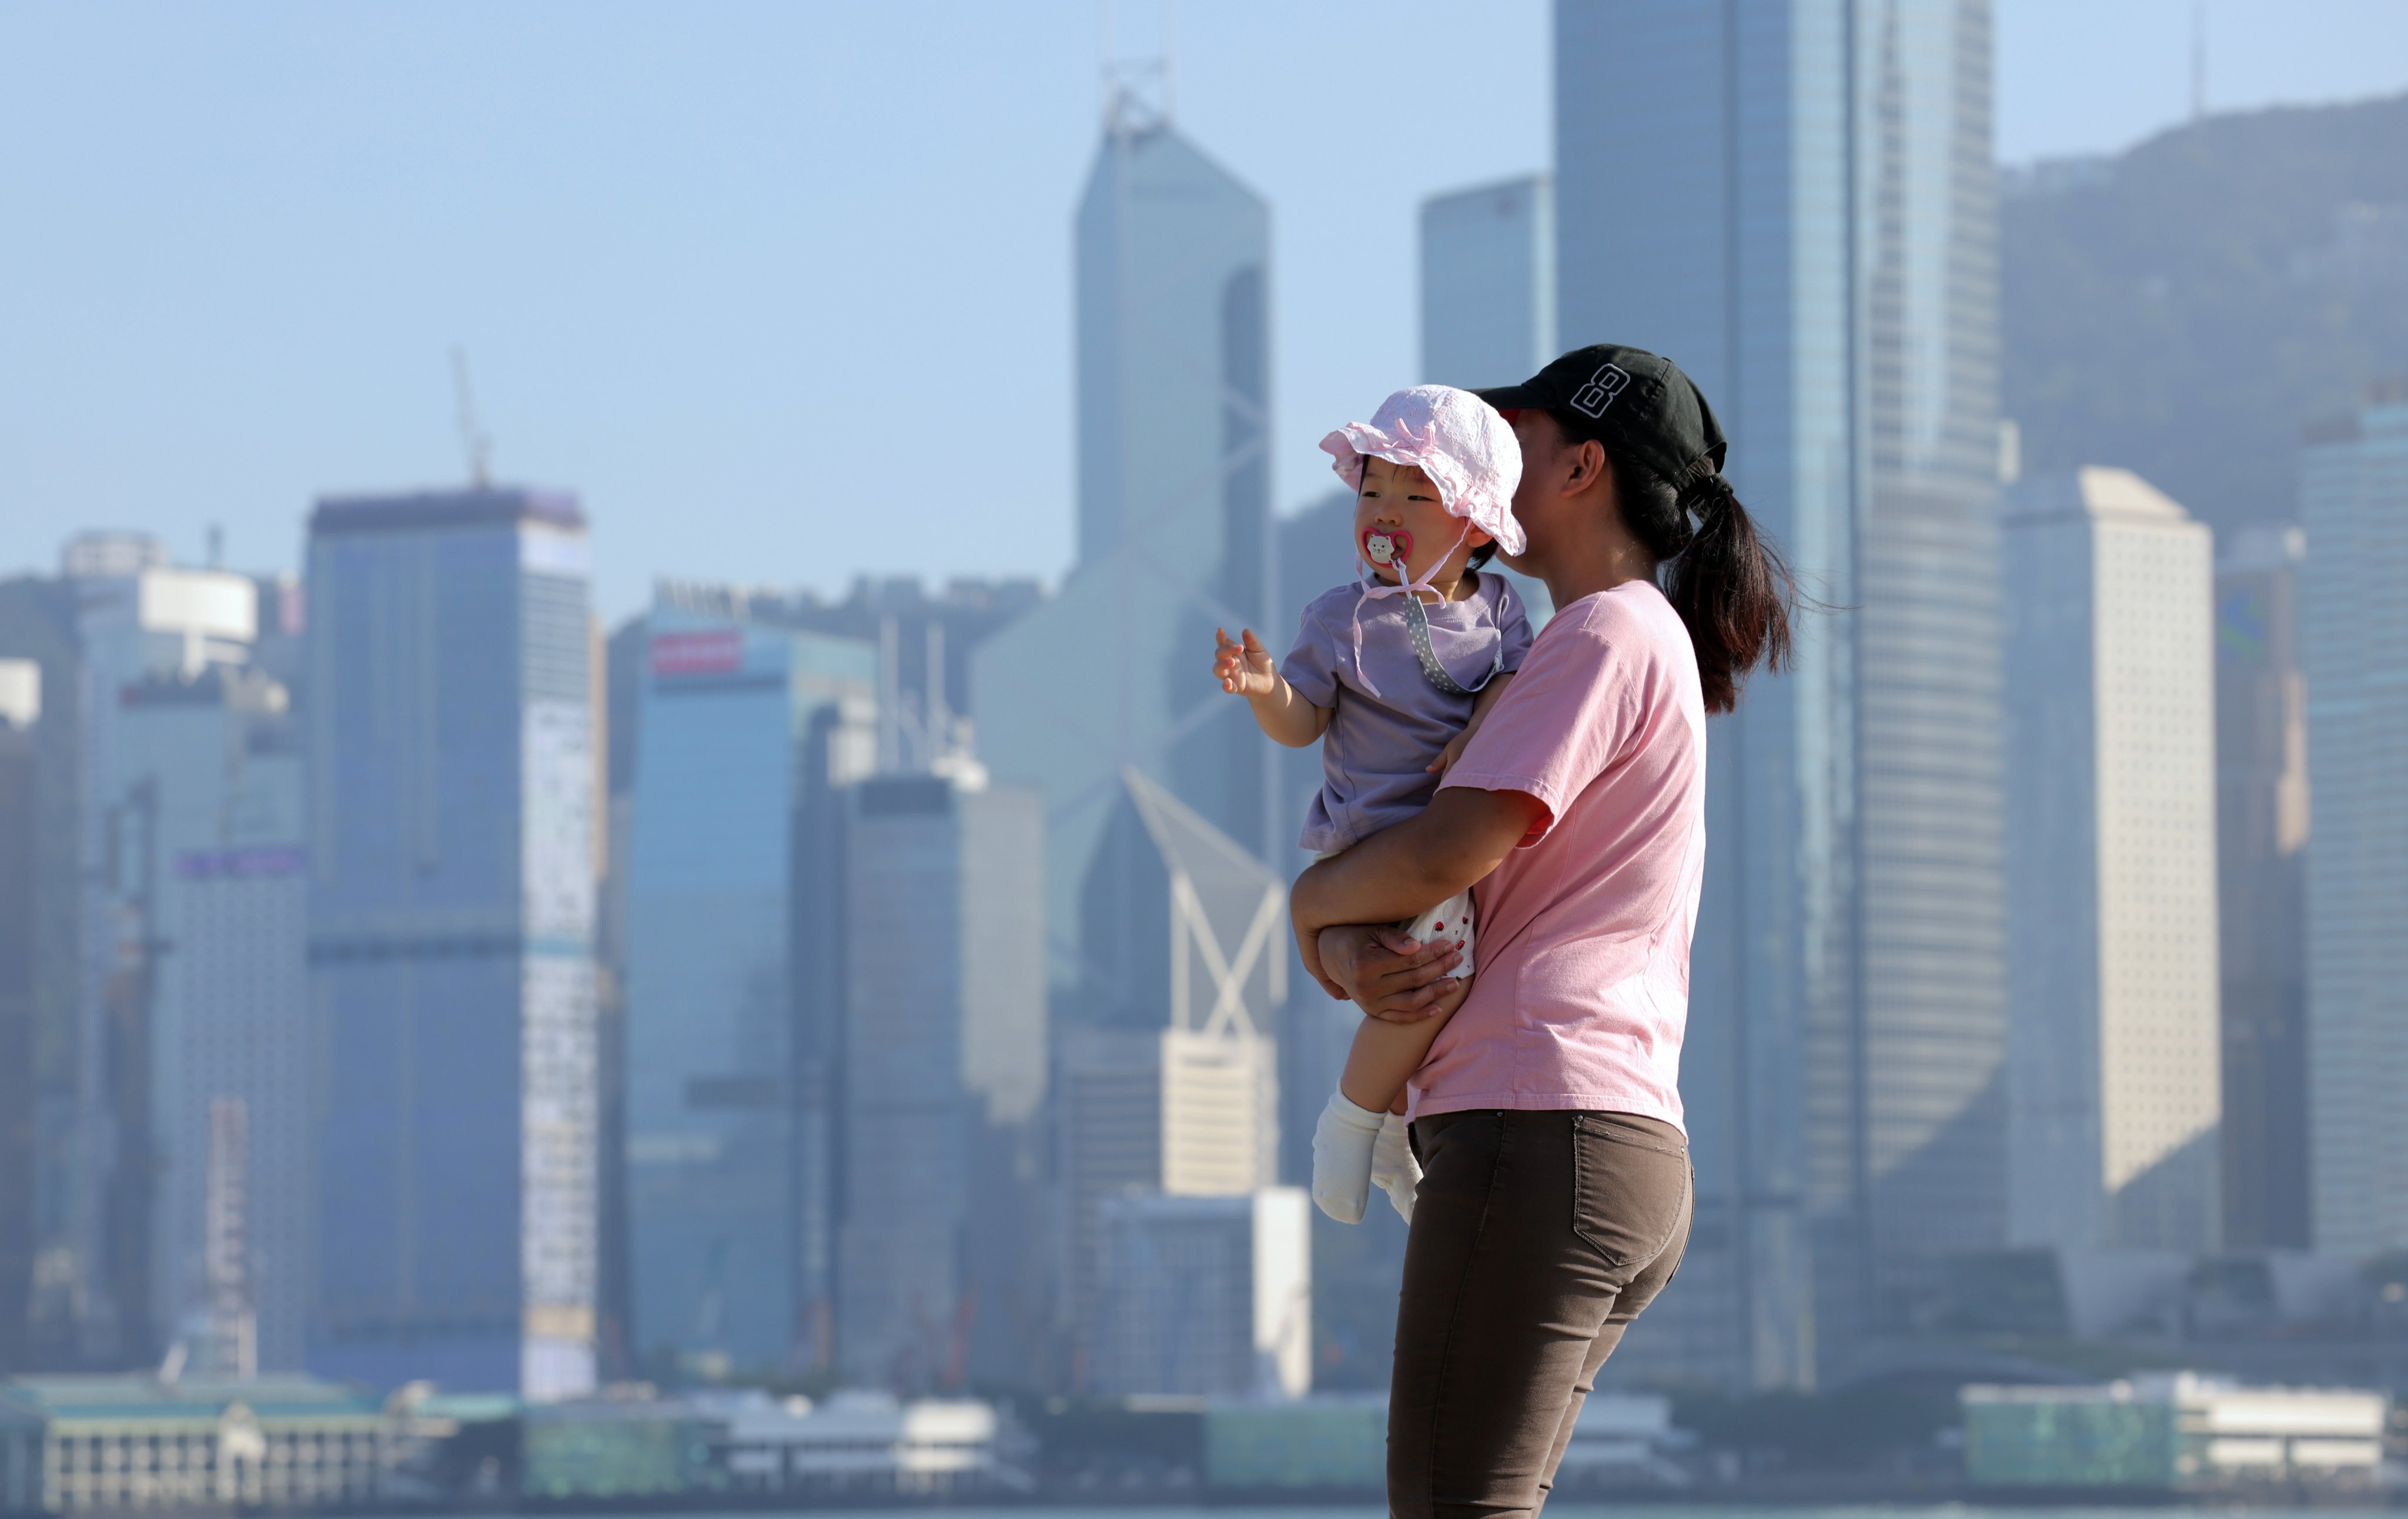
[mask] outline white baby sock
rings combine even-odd
[[[1311,1192],[1316,1206],[1338,1222],[1359,1223],[1366,1210],[1373,1164],[1374,1148],[1382,1131],[1382,1117],[1354,1104],[1339,1092],[1334,1091],[1315,1128],[1312,1143],[1313,1167]]]
[[[1370,1181],[1386,1193],[1397,1212],[1408,1224],[1412,1221],[1415,1194],[1422,1172],[1411,1147],[1406,1119],[1400,1115],[1390,1113],[1383,1115],[1380,1130],[1372,1150]]]

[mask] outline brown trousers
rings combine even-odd
[[[1694,1177],[1682,1132],[1656,1120],[1610,1112],[1474,1110],[1418,1120],[1411,1133],[1424,1170],[1406,1251],[1389,1413],[1388,1482],[1390,1513],[1400,1519],[1535,1514],[1545,1500],[1586,1395],[1628,1325],[1673,1276],[1688,1240]]]

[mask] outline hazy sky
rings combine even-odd
[[[856,572],[1058,574],[1070,557],[1069,220],[1096,136],[1100,15],[1094,1],[933,4],[417,4],[49,5],[0,0],[0,572],[50,566],[70,529],[108,524],[153,529],[193,559],[217,522],[238,565],[294,567],[308,501],[323,492],[441,485],[463,477],[448,352],[466,346],[499,477],[576,489],[595,518],[602,605],[615,616],[638,605],[654,572],[840,588]],[[1178,117],[1184,130],[1274,205],[1275,498],[1284,510],[1328,485],[1317,437],[1415,376],[1413,209],[1428,193],[1544,166],[1549,155],[1548,7],[1540,1],[1189,0],[1177,22]],[[2002,158],[2118,149],[2188,112],[2193,5],[2186,0],[2000,0],[1999,124]],[[2408,5],[2400,0],[2208,0],[2208,88],[2214,109],[2408,88]],[[1121,5],[1122,51],[1155,50],[1161,7]]]

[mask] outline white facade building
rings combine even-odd
[[[1429,197],[1420,210],[1422,370],[1426,383],[1477,388],[1519,383],[1555,356],[1555,244],[1553,181],[1543,175],[1520,178]]]
[[[1094,1369],[1098,1391],[1112,1395],[1300,1396],[1310,1389],[1312,1369],[1311,1209],[1308,1194],[1299,1188],[1272,1187],[1240,1195],[1206,1197],[1134,1194],[1105,1199],[1101,1208],[1101,1326]]]
[[[2004,515],[2010,964],[2010,1227],[2015,1241],[2074,1252],[2118,1249],[2204,1251],[2217,1243],[2220,1090],[2211,532],[2143,480],[2123,470],[2091,468],[2026,481],[2011,493]]]
[[[2358,1258],[2408,1246],[2408,383],[2374,389],[2356,417],[2313,435],[2302,456],[2300,521],[2308,542],[2300,600],[2310,789],[2315,817],[2307,854],[2308,1096],[2313,1240],[2315,1249]]]

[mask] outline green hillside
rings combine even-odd
[[[2344,409],[2368,379],[2408,372],[2408,94],[2364,103],[2213,117],[2163,134],[2114,158],[2010,174],[2001,211],[2005,412],[2021,426],[2026,470],[2099,463],[2131,467],[2219,528],[2287,516],[2294,511],[2297,441],[2303,422]]]

